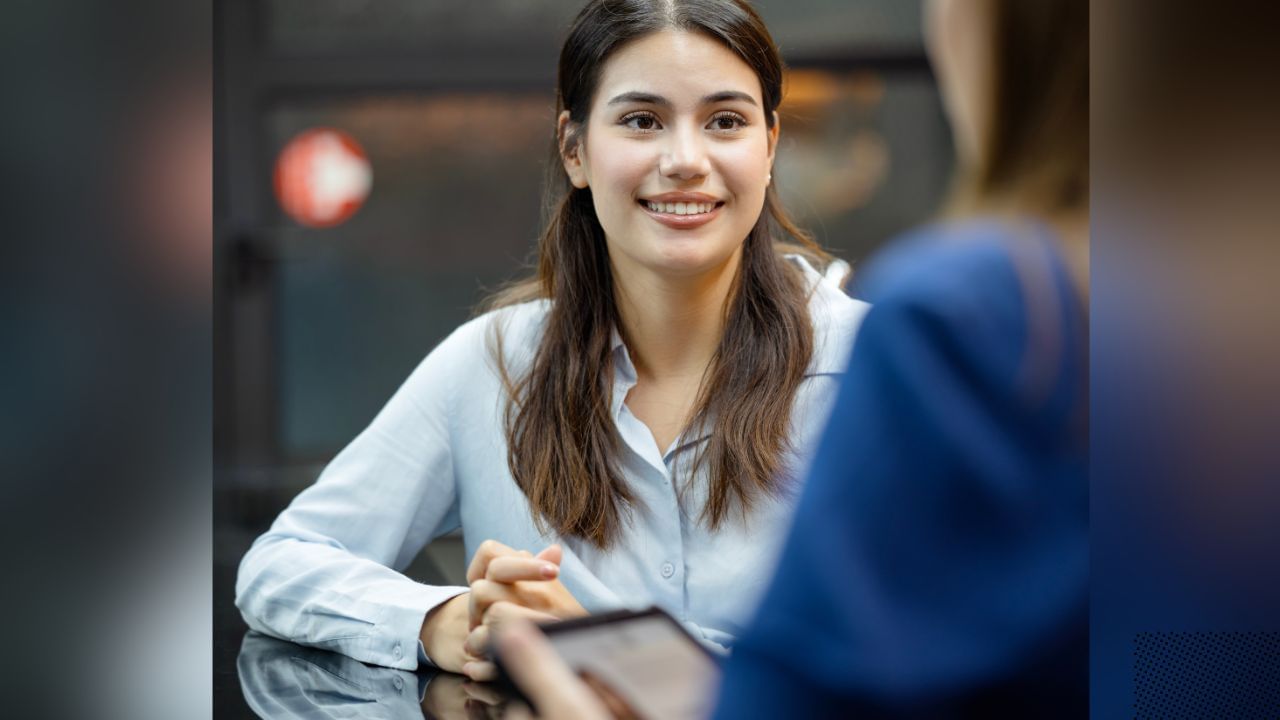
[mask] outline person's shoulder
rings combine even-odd
[[[849,273],[849,265],[841,260],[834,260],[821,273],[800,255],[788,255],[786,259],[798,268],[804,278],[808,294],[808,310],[814,334],[814,353],[808,374],[837,374],[843,371],[852,342],[860,323],[870,306],[867,302],[849,296],[842,286]]]
[[[518,374],[535,352],[546,310],[545,301],[532,301],[502,307],[486,312],[463,323],[431,349],[417,365],[402,385],[401,392],[425,407],[433,403],[456,408],[462,399],[484,398],[503,387],[502,377]]]
[[[855,277],[851,288],[855,295],[873,304],[904,302],[958,312],[991,304],[1019,303],[1021,292],[1016,256],[1020,250],[1043,245],[1043,232],[1037,225],[996,219],[976,219],[927,226],[909,232],[893,242],[869,262],[866,268]]]
[[[1073,382],[1072,357],[1086,330],[1080,319],[1079,303],[1053,233],[1047,227],[1032,220],[978,219],[925,227],[905,235],[875,257],[855,282],[854,290],[874,305],[863,329],[869,351],[891,354],[898,365],[919,361],[930,367],[939,356],[950,366],[963,369],[961,374],[992,392],[1019,391],[1030,367],[1049,367],[1046,382]]]
[[[541,337],[550,301],[538,299],[496,308],[480,314],[461,325],[434,349],[431,354],[444,355],[466,366],[481,367],[483,362],[496,356],[498,350],[508,364],[533,353]]]

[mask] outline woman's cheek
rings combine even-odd
[[[646,177],[651,173],[656,172],[656,162],[652,156],[652,151],[642,147],[629,146],[624,144],[607,150],[605,155],[601,156],[604,164],[602,175],[607,178],[611,191],[620,195],[626,195],[629,202],[631,195],[641,190]]]
[[[740,146],[730,149],[722,157],[722,167],[726,183],[730,189],[740,200],[753,199],[758,197],[762,200],[768,183],[767,179],[770,171],[767,152],[767,143],[744,143]]]

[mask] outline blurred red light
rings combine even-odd
[[[298,223],[313,228],[331,227],[343,223],[358,211],[369,194],[372,183],[372,171],[366,153],[350,135],[332,128],[313,128],[296,135],[281,151],[275,164],[274,179],[275,194],[283,210]]]

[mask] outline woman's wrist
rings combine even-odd
[[[467,661],[462,647],[468,633],[469,605],[469,593],[461,593],[429,611],[424,620],[420,633],[420,638],[427,656],[438,668],[452,672],[461,672],[462,665]]]

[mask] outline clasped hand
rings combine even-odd
[[[552,545],[535,555],[525,551],[517,551],[494,540],[487,540],[480,545],[466,575],[470,588],[468,606],[468,633],[463,648],[468,657],[462,667],[462,672],[473,680],[486,681],[494,679],[496,672],[492,663],[483,659],[492,633],[504,623],[519,618],[535,622],[545,622],[587,615],[586,611],[560,581],[561,546]]]

